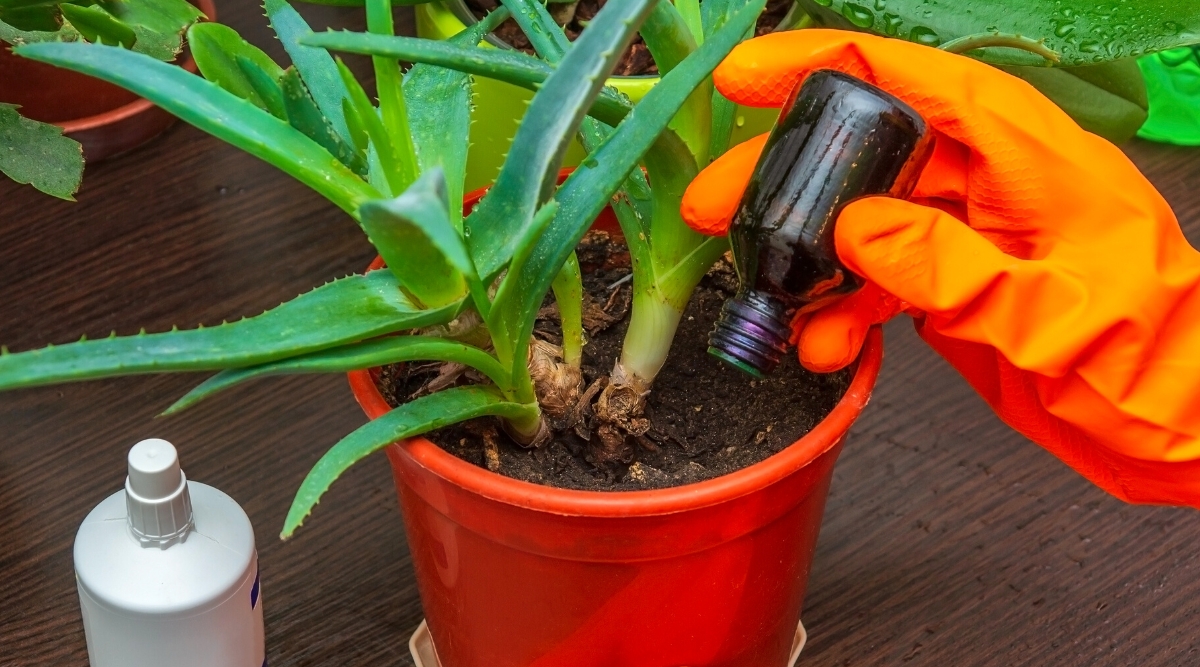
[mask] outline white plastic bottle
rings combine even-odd
[[[91,667],[266,667],[262,604],[253,531],[247,515],[229,496],[207,485],[187,481],[180,468],[175,448],[163,439],[142,440],[129,451],[126,487],[106,499],[87,516],[77,534],[74,549],[75,568]]]

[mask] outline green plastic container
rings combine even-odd
[[[532,92],[509,84],[476,76],[474,87],[474,105],[465,192],[494,183],[527,105],[532,97]],[[418,36],[431,39],[445,39],[465,29],[464,20],[472,20],[471,15],[461,0],[439,0],[415,6]],[[732,143],[739,143],[759,134],[769,132],[778,115],[778,110],[738,107]],[[642,98],[660,79],[656,76],[638,77],[613,77],[608,82],[636,102]],[[576,141],[566,156],[566,166],[576,166],[586,156],[582,148]]]
[[[1150,104],[1148,119],[1139,132],[1140,137],[1156,141],[1188,146],[1200,146],[1200,45],[1169,50],[1139,59],[1139,64],[1146,82]]]

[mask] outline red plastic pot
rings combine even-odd
[[[870,398],[883,356],[879,329],[870,333],[848,393],[812,432],[765,461],[713,480],[664,490],[607,493],[566,490],[513,480],[460,460],[424,438],[413,438],[388,448],[428,626],[442,667],[785,667],[800,614],[833,467],[845,435]],[[348,375],[355,397],[372,420],[390,411],[369,370]],[[483,195],[480,190],[464,200],[468,209]]]
[[[159,135],[175,122],[176,118],[147,100],[117,86],[89,76],[16,56],[6,44],[0,44],[0,102],[21,105],[20,113],[27,118],[58,125],[66,135],[81,143],[87,161],[94,162],[132,150]],[[216,10],[213,0],[191,0],[211,20],[216,20]],[[197,66],[190,53],[180,55],[179,65],[190,72],[197,73]]]

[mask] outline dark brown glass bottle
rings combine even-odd
[[[792,92],[766,145],[729,231],[731,247],[740,284],[738,294],[726,302],[709,341],[709,353],[759,378],[773,372],[788,347],[792,317],[859,288],[861,281],[838,262],[834,244],[834,223],[845,205],[857,198],[874,195],[909,196],[932,149],[924,120],[904,102],[865,82],[839,72],[824,70],[813,73]]]

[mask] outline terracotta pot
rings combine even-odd
[[[86,75],[16,56],[6,43],[0,49],[0,102],[20,105],[22,116],[62,127],[66,135],[82,144],[86,161],[95,162],[131,150],[158,136],[175,122],[176,118],[148,101],[117,86]],[[216,20],[216,9],[213,0],[192,0],[210,20]],[[186,50],[179,58],[179,65],[193,74],[197,72],[196,63]]]
[[[849,390],[833,411],[809,434],[765,461],[713,480],[662,490],[608,493],[566,490],[510,479],[461,460],[424,438],[414,438],[388,447],[428,627],[443,667],[784,667],[789,662],[833,467],[845,435],[870,398],[883,356],[879,329],[871,332]],[[369,370],[348,374],[354,395],[370,419],[390,411]],[[482,195],[481,190],[465,198],[468,210]]]

